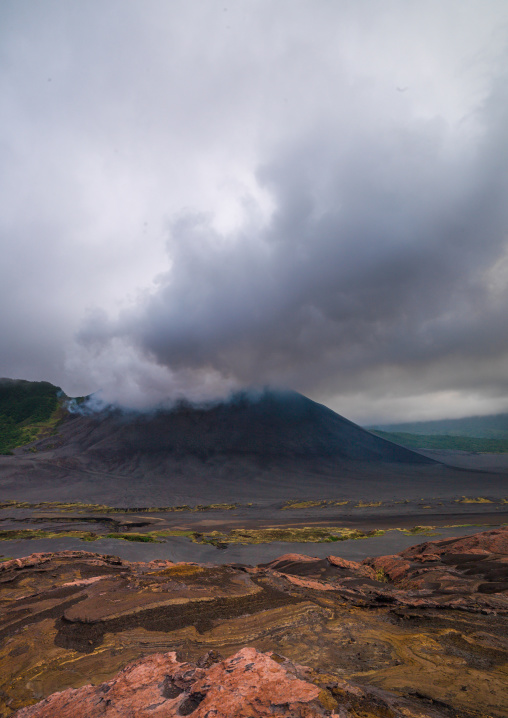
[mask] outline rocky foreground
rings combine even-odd
[[[497,717],[508,716],[508,528],[463,538],[423,543],[393,556],[376,557],[357,564],[334,555],[322,560],[291,553],[263,566],[209,566],[158,561],[140,564],[86,552],[38,554],[0,564],[0,715],[21,718],[105,716],[109,718],[192,715],[196,718],[218,716],[338,716],[342,718]]]

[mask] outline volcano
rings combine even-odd
[[[327,408],[297,393],[268,391],[255,394],[242,393],[223,403],[202,407],[181,404],[171,410],[128,412],[110,406],[98,412],[87,412],[86,407],[77,413],[68,413],[58,427],[57,434],[16,450],[14,456],[0,458],[0,487],[4,498],[101,502],[123,506],[170,505],[233,501],[278,501],[296,497],[321,498],[416,495],[422,492],[464,488],[468,473],[446,467],[422,455],[375,436]]]
[[[295,392],[266,391],[260,394],[238,393],[228,402],[203,408],[182,404],[170,411],[161,410],[151,413],[124,412],[110,408],[98,413],[71,418],[61,430],[63,445],[58,454],[85,453],[107,463],[116,461],[117,456],[127,459],[158,456],[162,462],[167,455],[175,457],[193,456],[203,460],[219,455],[231,456],[246,455],[259,458],[276,457],[307,458],[334,457],[338,460],[401,462],[412,464],[433,463],[430,459],[374,435],[329,409]]]

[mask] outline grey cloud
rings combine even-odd
[[[485,378],[483,370],[473,377],[479,359],[493,360],[508,351],[508,335],[499,302],[490,298],[484,274],[507,250],[508,209],[506,96],[499,81],[481,112],[482,133],[469,136],[462,152],[454,152],[454,140],[445,123],[430,121],[409,129],[398,128],[350,137],[344,147],[340,127],[285,148],[257,173],[259,179],[271,192],[276,210],[266,228],[246,225],[233,238],[220,237],[207,216],[185,215],[172,225],[168,248],[173,264],[171,270],[160,277],[157,289],[102,332],[103,337],[121,336],[172,370],[209,367],[244,384],[272,383],[292,386],[307,392],[339,393],[361,383],[364,373],[394,365],[417,376],[423,365],[444,364],[454,357],[472,366],[461,387],[481,384]],[[82,332],[82,341],[89,341],[96,333],[93,322]]]

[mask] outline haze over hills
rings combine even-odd
[[[508,414],[504,413],[493,415],[464,417],[464,418],[370,426],[368,430],[383,438],[411,449],[443,450],[490,453],[508,453]]]
[[[224,501],[278,501],[296,497],[351,498],[462,494],[481,486],[501,486],[500,479],[492,474],[479,481],[478,475],[447,467],[424,456],[377,437],[325,407],[297,393],[268,391],[236,394],[230,401],[203,407],[181,404],[171,410],[161,409],[143,413],[108,407],[93,412],[90,402],[72,403],[74,413],[64,410],[65,400],[61,398],[49,419],[41,424],[41,431],[51,435],[14,450],[14,456],[0,457],[0,489],[4,499],[95,501],[127,506],[193,504]],[[54,386],[55,397],[60,390]]]
[[[366,429],[390,432],[400,432],[423,435],[448,435],[495,439],[508,439],[508,413],[502,413],[484,416],[474,416],[452,419],[371,425]]]

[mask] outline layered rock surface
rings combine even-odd
[[[507,682],[508,614],[508,528],[459,539],[426,542],[394,556],[379,557],[358,563],[334,555],[322,560],[290,553],[268,564],[257,566],[211,566],[163,561],[132,563],[113,557],[84,552],[40,554],[0,564],[0,716],[30,716],[78,716],[78,698],[85,715],[125,716],[160,715],[297,715],[384,716],[508,716]],[[290,684],[308,697],[293,704],[262,688],[266,679],[278,675],[273,686]],[[177,682],[185,673],[190,679],[177,695],[163,695],[166,675]],[[225,661],[198,663],[210,649],[226,656]],[[252,670],[257,677],[252,686],[246,678]]]

